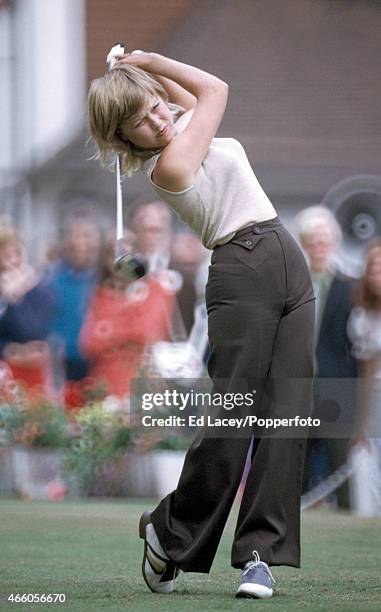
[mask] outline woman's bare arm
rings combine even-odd
[[[155,74],[154,76],[164,87],[167,92],[168,96],[170,102],[174,103],[182,107],[186,110],[189,110],[195,107],[197,101],[196,97],[189,92],[174,81],[160,75]]]
[[[360,377],[358,380],[359,389],[357,401],[357,411],[354,429],[354,433],[352,442],[356,442],[365,438],[366,438],[366,427],[371,409],[371,400],[373,388],[373,377],[376,370],[377,362],[377,358],[373,358],[362,362],[360,370]]]
[[[179,191],[188,187],[194,182],[195,175],[206,155],[211,141],[215,135],[222,119],[227,102],[228,86],[218,78],[197,68],[178,62],[155,53],[133,53],[122,56],[121,61],[141,68],[153,74],[172,80],[195,97],[197,101],[190,119],[184,130],[166,146],[155,169],[153,178],[155,183],[164,188],[175,191]]]

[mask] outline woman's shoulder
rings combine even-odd
[[[151,180],[151,177],[157,163],[160,158],[161,152],[158,152],[148,159],[143,162],[141,167],[141,171]]]
[[[231,137],[216,137],[212,140],[211,144],[223,146],[232,146],[238,147],[242,149],[244,148],[240,141],[235,138]]]
[[[354,327],[360,331],[364,331],[371,327],[375,332],[379,325],[381,330],[381,312],[377,312],[366,309],[360,306],[357,306],[352,309],[350,316],[350,320],[353,322]]]
[[[348,332],[352,339],[358,338],[367,335],[371,326],[371,318],[370,314],[363,308],[358,306],[353,308],[350,314],[348,321]]]
[[[354,355],[357,359],[368,359],[381,352],[381,313],[373,312],[360,307],[355,307],[351,313],[348,322],[348,334],[353,344],[352,351]]]
[[[240,141],[234,138],[230,137],[219,137],[213,139],[210,144],[209,149],[209,154],[214,153],[223,155],[226,154],[240,157],[247,156],[244,148]]]

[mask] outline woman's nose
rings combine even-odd
[[[150,123],[152,127],[156,128],[160,126],[161,125],[161,121],[160,118],[153,114],[154,115],[150,115]]]

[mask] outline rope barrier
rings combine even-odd
[[[355,476],[356,468],[352,465],[350,460],[349,460],[341,466],[326,479],[301,497],[301,511],[308,509],[331,494],[337,489],[349,478]],[[381,467],[380,462],[369,463],[368,474],[372,484],[372,493],[374,497],[376,513],[381,513]],[[380,452],[376,444],[376,452]],[[371,439],[369,444],[372,444]]]

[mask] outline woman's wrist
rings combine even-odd
[[[152,58],[153,53],[140,50],[134,50],[130,55],[133,64],[140,68],[149,72],[152,72],[151,68]]]
[[[114,64],[113,68],[117,68],[126,64],[130,66],[136,67],[149,72],[152,72],[150,66],[152,58],[152,53],[140,50],[136,50],[119,57],[117,62]]]
[[[218,91],[227,89],[227,85],[217,77],[210,74],[195,67],[180,62],[156,53],[137,50],[120,58],[119,62],[115,66],[116,68],[124,63],[141,69],[154,75],[157,75],[172,80],[198,99],[203,93],[207,93],[211,91],[213,95]]]
[[[197,98],[205,91],[222,87],[227,87],[226,84],[217,77],[195,67],[185,64],[173,59],[164,56],[157,53],[149,53],[147,60],[148,65],[145,69],[154,75],[158,75],[171,80],[178,84]]]
[[[120,58],[118,63],[123,65],[123,63],[137,67],[151,73],[166,76],[164,73],[171,69],[175,65],[179,63],[176,61],[154,52],[148,52],[140,50],[135,50]]]
[[[165,60],[172,61],[157,53],[153,52],[144,52],[144,57],[145,55],[144,61],[146,65],[146,70],[153,74],[161,75],[161,70],[163,66],[163,60],[165,64]]]

